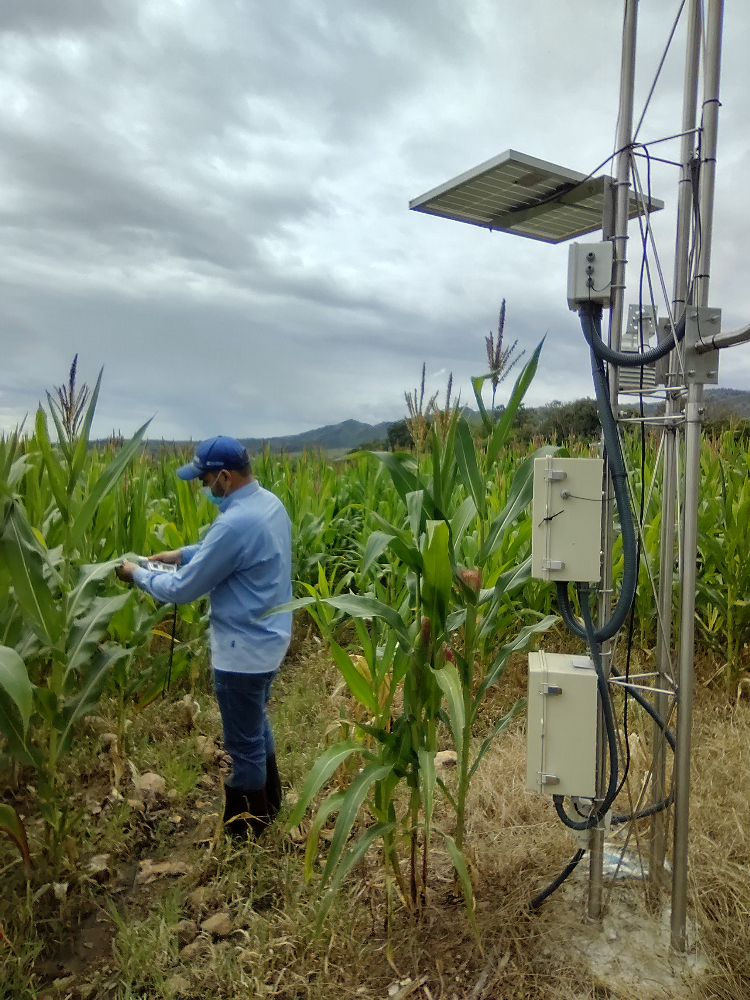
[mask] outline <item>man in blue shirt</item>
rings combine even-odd
[[[272,733],[266,709],[272,682],[284,658],[291,637],[291,613],[263,617],[269,609],[291,600],[291,525],[281,501],[253,478],[246,449],[234,438],[219,436],[202,442],[196,450],[194,460],[176,471],[181,480],[200,479],[207,497],[222,511],[207,530],[202,542],[152,556],[150,560],[179,566],[175,573],[153,572],[126,561],[116,570],[121,579],[132,582],[158,600],[168,603],[188,603],[206,594],[210,595],[210,644],[216,696],[221,711],[225,746],[233,761],[233,771],[225,786],[226,800],[224,821],[231,834],[243,835],[249,826],[257,837],[280,809],[282,794]]]

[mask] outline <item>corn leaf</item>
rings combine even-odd
[[[21,715],[13,700],[7,695],[4,689],[0,687],[0,732],[7,742],[7,748],[15,759],[21,763],[31,765],[35,764],[34,748],[27,745],[26,740],[26,732]]]
[[[499,546],[506,531],[532,500],[534,460],[538,457],[556,453],[559,449],[553,446],[545,446],[526,458],[517,469],[512,479],[507,502],[503,509],[491,523],[484,546],[479,555],[480,562],[484,562]]]
[[[479,686],[473,702],[474,707],[473,712],[475,718],[484,692],[498,681],[504,670],[511,653],[525,649],[535,634],[546,631],[560,620],[558,616],[550,615],[535,623],[524,627],[512,641],[504,645]]]
[[[65,677],[89,660],[105,633],[111,617],[130,599],[130,592],[126,591],[109,597],[98,597],[93,600],[87,614],[76,622],[71,630],[66,652],[68,659]]]
[[[373,598],[354,594],[349,594],[326,599],[326,603],[354,617],[364,618],[377,617],[383,618],[397,633],[407,649],[411,644],[407,627],[396,610]]]
[[[47,470],[48,478],[60,515],[66,524],[69,519],[69,513],[68,496],[66,488],[64,472],[57,458],[53,452],[48,435],[45,410],[40,406],[36,415],[35,438]]]
[[[406,503],[411,531],[415,543],[419,542],[424,504],[425,490],[416,490],[406,495]]]
[[[72,494],[84,464],[88,448],[91,428],[99,394],[103,373],[103,367],[99,373],[87,407],[86,414],[82,423],[80,432],[71,463],[71,472],[68,491]]]
[[[338,790],[327,797],[319,807],[307,836],[305,856],[304,878],[306,883],[312,878],[314,864],[316,859],[321,830],[331,814],[339,809],[346,794],[346,790]]]
[[[14,506],[9,515],[4,532],[0,540],[0,559],[4,560],[10,572],[16,599],[26,615],[29,623],[40,640],[50,647],[54,646],[61,634],[63,626],[62,617],[44,575],[45,560],[38,543],[18,506]]]
[[[500,718],[490,733],[483,742],[478,753],[469,770],[468,775],[468,780],[470,781],[479,764],[495,738],[506,729],[514,717],[526,707],[526,698],[520,698],[513,706],[506,715]]]
[[[450,522],[452,543],[454,551],[454,558],[457,559],[463,537],[471,522],[477,514],[477,510],[476,505],[472,496],[467,496],[462,503],[454,515]]]
[[[458,772],[461,773],[462,759],[463,735],[466,722],[465,715],[462,684],[456,667],[453,663],[447,662],[442,668],[438,669],[431,668],[434,676],[446,699],[451,730],[457,754],[457,764]]]
[[[485,380],[492,377],[492,372],[482,376],[472,377],[471,382],[477,404],[484,427],[487,432],[491,431],[493,427],[493,421],[486,409],[482,396],[482,388]]]
[[[360,742],[345,741],[336,744],[323,753],[316,761],[305,781],[299,798],[288,821],[290,827],[298,825],[313,798],[337,768],[354,752],[363,750],[363,746]]]
[[[378,523],[385,533],[400,539],[405,545],[411,545],[414,541],[407,530],[398,528],[386,520],[374,510],[371,514],[373,520]]]
[[[415,472],[417,467],[412,455],[402,452],[371,452],[375,457],[386,467],[397,491],[406,504],[406,494],[420,488]]]
[[[443,835],[448,851],[462,887],[467,914],[475,937],[481,951],[481,942],[476,921],[474,899],[471,882],[465,860],[452,837],[444,833]]]
[[[485,594],[489,594],[491,603],[483,619],[477,634],[480,639],[491,634],[494,629],[498,611],[504,595],[508,594],[522,586],[531,578],[531,556],[528,556],[524,561],[512,567],[499,576],[493,589],[481,593],[479,603],[483,603],[482,599],[486,600]]]
[[[382,764],[372,761],[352,781],[341,804],[331,844],[322,877],[322,884],[325,885],[336,867],[343,851],[360,807],[373,783],[382,779],[393,770],[393,764]]]
[[[447,521],[427,521],[427,537],[422,556],[423,561],[422,600],[425,611],[435,623],[444,630],[450,604],[453,579],[449,547],[450,533]]]
[[[93,709],[100,699],[109,672],[113,664],[129,655],[129,650],[114,644],[104,647],[96,654],[87,670],[78,692],[67,701],[61,714],[58,741],[58,758],[64,756],[71,746],[74,725],[81,717]]]
[[[463,483],[473,500],[480,517],[484,517],[486,505],[486,482],[479,468],[476,451],[470,428],[466,420],[462,417],[457,426],[455,441],[455,450],[457,466]]]
[[[489,441],[487,449],[487,469],[490,469],[507,438],[517,411],[536,373],[540,354],[545,338],[543,338],[534,351],[531,357],[521,372],[516,382],[509,401]]]
[[[27,730],[33,706],[33,686],[30,680],[23,660],[15,650],[5,646],[0,646],[0,684],[16,705],[23,721],[23,727],[24,735]]]
[[[27,868],[31,868],[31,859],[25,827],[18,813],[15,808],[6,803],[0,803],[0,830],[6,833],[16,844],[22,856],[24,864]]]
[[[79,547],[87,530],[93,522],[97,512],[98,507],[102,500],[117,483],[140,448],[143,437],[151,421],[149,420],[139,429],[131,440],[121,448],[116,458],[111,461],[101,473],[89,491],[88,495],[74,521],[71,529],[70,542],[71,548]]]
[[[340,864],[329,889],[323,899],[318,913],[317,926],[319,931],[343,880],[349,872],[365,855],[374,842],[379,838],[386,837],[397,825],[393,822],[378,822],[367,829],[347,852]]]
[[[264,618],[281,613],[295,611],[309,606],[316,603],[319,599],[317,596],[312,596],[294,599],[281,605],[276,606],[260,617]]]
[[[330,643],[332,655],[350,691],[359,702],[375,715],[378,715],[379,707],[376,696],[370,686],[362,675],[355,667],[348,653],[341,648],[335,641],[331,640]]]
[[[381,531],[373,531],[369,536],[365,547],[365,551],[360,571],[361,575],[365,576],[377,559],[381,556],[392,540],[393,536]]]
[[[68,617],[71,621],[80,614],[86,601],[92,597],[98,583],[112,574],[115,568],[122,561],[123,555],[101,563],[86,564],[79,567],[76,583],[69,596],[68,605]],[[124,558],[132,557],[133,553],[127,553]]]
[[[68,438],[66,431],[61,423],[57,413],[55,402],[48,390],[46,394],[48,400],[50,412],[54,422],[57,434],[58,444],[67,462],[71,462],[73,453]]]

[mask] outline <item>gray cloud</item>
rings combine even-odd
[[[565,300],[567,251],[406,212],[407,199],[510,146],[586,172],[612,152],[619,67],[620,7],[589,0],[513,2],[400,0],[241,2],[152,0],[129,4],[61,1],[6,6],[0,14],[0,314],[4,361],[0,378],[0,426],[7,427],[33,406],[52,382],[60,382],[75,351],[89,380],[106,364],[97,429],[129,432],[155,412],[153,436],[201,436],[221,430],[252,434],[287,433],[353,416],[375,420],[397,417],[425,358],[430,371],[451,370],[466,399],[470,376],[484,367],[483,336],[493,327],[501,298],[508,298],[508,334],[529,350],[548,333],[532,401],[589,394],[588,358]],[[750,13],[728,11],[713,293],[730,326],[746,320],[750,305],[741,269],[746,216],[748,72],[742,46]],[[679,130],[683,46],[679,30],[642,132],[648,139]],[[642,8],[638,103],[642,104],[675,12]],[[674,218],[667,210],[654,224],[669,283]],[[724,383],[750,389],[750,352],[735,351]],[[673,167],[654,165],[653,189],[673,207],[676,178]]]

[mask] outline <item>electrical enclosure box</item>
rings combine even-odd
[[[575,656],[538,651],[528,656],[527,764],[527,789],[543,793],[593,798],[596,792],[597,728],[598,706],[597,678],[593,663],[588,656]]]
[[[577,311],[582,304],[593,302],[605,307],[610,306],[610,300],[613,258],[613,244],[610,240],[597,243],[572,243],[569,249],[568,276],[568,301],[570,310]]]
[[[603,460],[591,458],[560,458],[553,455],[534,460],[532,520],[532,577],[546,581],[568,581],[589,582],[600,580],[600,570]]]

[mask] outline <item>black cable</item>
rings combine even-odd
[[[170,686],[173,660],[173,655],[175,643],[177,612],[177,605],[176,602],[173,607],[171,638],[167,675],[165,684],[162,690],[162,697],[165,698]]]
[[[620,367],[643,367],[651,364],[668,354],[684,336],[685,328],[685,313],[681,316],[674,329],[664,340],[655,347],[641,354],[615,351],[603,342],[601,335],[601,306],[598,310],[598,316],[594,313],[590,313],[587,308],[588,304],[584,304],[580,312],[584,335],[590,347],[599,359]]]
[[[600,643],[613,637],[626,621],[635,595],[637,581],[636,538],[627,486],[627,473],[621,449],[618,428],[610,405],[608,385],[602,362],[591,349],[591,359],[596,401],[603,433],[604,443],[620,520],[624,559],[623,579],[617,603],[610,619],[599,629],[594,632],[594,641]],[[580,639],[587,639],[586,631],[576,619],[571,606],[566,582],[558,581],[556,585],[559,611],[567,628]],[[593,304],[581,306],[581,321],[583,326],[601,324],[601,307]]]
[[[618,788],[618,763],[616,734],[608,683],[602,666],[599,643],[596,639],[589,601],[590,588],[579,586],[579,597],[589,648],[596,672],[598,690],[607,738],[609,761],[609,777],[607,790],[603,800],[596,810],[586,819],[579,821],[573,820],[566,812],[564,806],[564,796],[554,795],[553,800],[557,814],[564,824],[574,830],[589,830],[598,824],[610,808],[617,794]]]
[[[663,720],[657,711],[637,689],[631,687],[630,691],[630,695],[649,715],[663,731],[668,744],[674,752],[676,748],[676,738],[673,732],[669,729],[665,720]],[[611,674],[618,679],[624,676],[613,665],[611,668]]]
[[[575,869],[585,853],[585,849],[579,849],[558,876],[541,892],[530,901],[529,905],[529,909],[533,911],[539,908],[546,899],[559,888]]]
[[[639,412],[641,419],[640,427],[641,449],[641,473],[639,523],[642,532],[645,503],[645,432],[643,395],[644,383],[644,369],[640,368],[640,377]],[[642,254],[639,285],[639,314],[638,319],[639,349],[642,354],[644,348],[643,315],[643,290],[644,278],[648,263],[648,246],[647,241],[649,221],[647,218],[645,233],[639,216],[642,245]],[[619,795],[627,780],[631,763],[631,750],[629,741],[628,714],[628,687],[623,686],[623,736],[625,747],[625,763],[617,794]],[[635,599],[631,606],[628,627],[625,677],[626,685],[629,683],[631,658],[633,646],[635,618]],[[637,536],[637,546],[636,563],[639,573],[641,556],[641,532]],[[648,200],[650,205],[651,195],[651,182],[650,159],[647,159]],[[649,289],[651,294],[652,316],[655,316],[655,305],[649,272]]]

